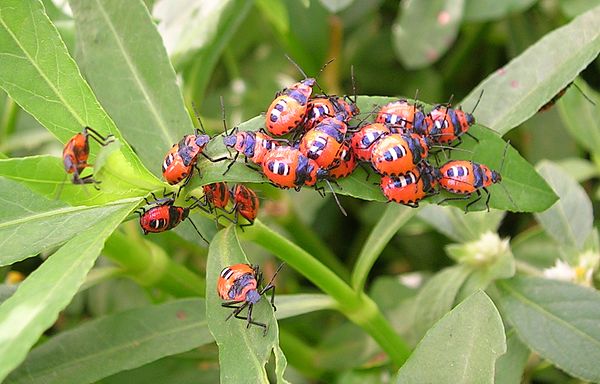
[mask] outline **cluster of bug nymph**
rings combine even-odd
[[[437,148],[441,151],[458,143],[474,122],[474,116],[448,104],[436,106],[427,114],[418,103],[402,99],[378,107],[366,116],[376,115],[373,121],[358,121],[359,111],[355,97],[320,94],[313,95],[313,87],[318,86],[316,78],[304,79],[280,91],[268,108],[265,117],[265,127],[257,131],[241,131],[235,128],[229,133],[223,117],[225,132],[222,139],[226,148],[235,152],[213,159],[203,151],[212,139],[205,132],[199,117],[200,127],[192,134],[186,135],[167,152],[162,165],[162,174],[167,184],[180,186],[177,194],[163,192],[162,198],[151,194],[154,199],[138,210],[140,225],[145,234],[170,230],[188,218],[191,209],[197,208],[213,215],[218,226],[220,217],[242,227],[253,224],[258,212],[259,200],[254,191],[240,183],[230,188],[224,181],[203,185],[203,197],[188,196],[190,203],[186,208],[174,204],[181,190],[192,178],[200,156],[212,162],[230,160],[224,175],[242,153],[247,164],[260,172],[275,186],[286,189],[313,186],[323,195],[323,189],[315,186],[322,180],[333,190],[330,183],[348,176],[361,164],[368,164],[381,176],[380,185],[384,195],[390,201],[417,207],[420,200],[443,189],[462,196],[446,199],[467,199],[475,192],[478,197],[466,205],[466,210],[482,197],[481,190],[487,193],[486,207],[490,199],[486,187],[501,180],[500,174],[474,161],[451,160],[440,166],[434,166],[427,160],[432,149]],[[266,325],[252,320],[252,307],[265,292],[274,292],[273,280],[260,290],[261,277],[256,266],[237,264],[223,269],[218,280],[218,295],[227,302],[222,305],[235,310],[230,315],[267,329]],[[90,176],[81,178],[81,172],[88,166],[89,136],[104,146],[111,140],[86,127],[66,144],[63,155],[65,169],[74,175],[73,182],[78,184],[99,183]],[[244,308],[249,308],[246,317],[239,315]],[[200,236],[204,239],[193,222],[189,220]]]

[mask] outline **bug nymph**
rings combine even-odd
[[[65,170],[68,174],[73,174],[72,182],[75,184],[97,184],[99,181],[94,180],[91,175],[84,177],[80,177],[83,170],[92,165],[87,163],[89,156],[90,149],[89,146],[89,139],[90,137],[102,146],[106,145],[113,140],[113,136],[109,135],[105,137],[99,134],[98,132],[87,126],[83,128],[82,132],[75,135],[65,144],[63,151],[63,163]]]
[[[274,304],[275,288],[273,281],[285,263],[280,264],[268,284],[261,289],[262,275],[259,271],[258,265],[251,265],[242,263],[226,267],[221,271],[217,283],[217,293],[221,299],[230,301],[222,303],[222,307],[234,309],[231,314],[227,316],[226,321],[233,317],[247,321],[246,329],[255,324],[263,329],[263,336],[266,336],[268,329],[267,324],[259,322],[253,320],[252,315],[253,308],[264,294],[271,290],[270,304],[276,312],[276,308]],[[246,316],[239,315],[245,307],[249,307]]]

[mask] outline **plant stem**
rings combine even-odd
[[[5,111],[0,122],[0,143],[4,143],[10,135],[14,132],[16,124],[18,113],[20,109],[14,101],[6,94],[6,98],[4,110]]]
[[[205,292],[205,280],[185,267],[172,261],[161,248],[152,243],[141,238],[135,239],[135,236],[129,235],[116,231],[107,240],[103,254],[107,257],[120,265],[125,269],[124,273],[137,281],[142,286],[155,286],[177,297],[199,296],[204,298]]]
[[[389,323],[384,317],[375,303],[363,292],[356,292],[330,269],[298,246],[279,234],[273,231],[257,220],[253,226],[247,228],[242,237],[255,243],[275,254],[293,268],[302,274],[314,284],[337,301],[339,310],[353,322],[365,330],[386,352],[392,361],[399,366],[403,364],[410,354],[410,349],[407,344],[393,329]]]

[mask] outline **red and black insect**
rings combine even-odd
[[[235,225],[239,224],[240,216],[246,219],[249,222],[239,225],[242,230],[245,227],[253,224],[258,214],[260,202],[256,192],[242,184],[236,184],[230,191],[231,198],[234,204],[230,211],[224,211],[228,214],[232,214],[234,215],[233,219],[222,215],[217,215],[217,221],[219,217],[223,217],[230,221]]]
[[[380,183],[381,188],[388,201],[393,201],[415,208],[419,206],[419,201],[427,197],[437,193],[436,188],[438,180],[441,176],[439,170],[426,164],[424,164],[404,174],[397,176],[383,176]]]
[[[423,132],[423,128],[425,121],[425,114],[424,114],[421,106],[416,103],[411,104],[405,99],[399,99],[399,100],[391,102],[385,105],[379,110],[375,120],[376,123],[382,123],[386,124],[392,133],[403,133],[407,131]]]
[[[63,151],[63,162],[65,169],[68,174],[73,174],[72,182],[75,184],[84,184],[97,183],[99,182],[93,179],[92,175],[81,177],[81,174],[85,168],[92,165],[87,163],[90,151],[89,144],[89,139],[90,137],[102,146],[106,145],[113,139],[113,135],[103,136],[93,129],[87,126],[83,128],[82,132],[75,135],[65,144]]]
[[[355,131],[350,141],[353,152],[358,159],[362,161],[370,161],[372,148],[373,144],[383,137],[391,133],[387,126],[382,123],[373,123],[362,126],[356,133]]]
[[[261,297],[269,291],[271,291],[270,303],[274,311],[277,311],[274,304],[275,288],[273,282],[276,276],[284,264],[282,263],[277,269],[268,284],[261,289],[262,276],[257,265],[241,264],[237,264],[226,267],[220,273],[217,283],[217,292],[220,298],[227,301],[221,304],[222,307],[234,309],[230,315],[226,318],[226,321],[233,317],[247,321],[247,329],[251,325],[255,325],[263,328],[263,334],[266,335],[268,330],[267,324],[255,321],[252,319],[253,306],[258,303]],[[245,307],[249,307],[246,316],[239,315]]]
[[[192,220],[188,218],[190,209],[196,207],[197,202],[187,207],[174,206],[175,199],[172,197],[167,197],[159,199],[153,194],[152,195],[156,200],[151,202],[146,199],[146,203],[152,207],[146,209],[144,206],[135,212],[140,216],[139,222],[144,234],[165,232],[174,228],[187,218],[196,231],[204,241],[208,242],[200,232]]]
[[[315,161],[320,168],[328,169],[333,165],[340,152],[347,130],[347,124],[337,118],[331,117],[326,117],[315,127],[304,134],[299,145],[300,152],[309,158]]]
[[[223,140],[226,147],[233,148],[237,151],[232,160],[228,165],[224,173],[225,175],[237,159],[240,153],[244,155],[246,160],[249,160],[257,165],[261,165],[264,158],[267,153],[279,144],[278,139],[274,139],[261,129],[258,131],[238,131],[237,127],[233,129],[232,134],[223,136]]]
[[[207,155],[204,151],[207,145],[210,141],[210,137],[206,134],[198,113],[194,108],[198,120],[200,124],[201,129],[196,129],[194,134],[190,135],[186,135],[167,152],[162,167],[163,177],[169,184],[174,185],[179,183],[184,180],[182,187],[188,183],[193,174],[193,170],[196,166],[199,154],[203,156],[211,162],[218,162],[229,158],[226,156],[214,159]]]
[[[302,154],[298,149],[288,146],[278,146],[267,153],[262,164],[262,169],[264,174],[275,186],[286,189],[291,188],[298,190],[304,185],[311,186],[315,185],[318,180],[327,176],[327,172],[319,167],[315,161]]]
[[[467,134],[477,141],[468,131],[470,127],[475,123],[475,119],[472,114],[463,111],[459,108],[457,109],[451,108],[445,105],[436,105],[434,109],[427,114],[423,128],[420,131],[415,129],[415,132],[427,136],[437,143],[446,144],[460,139],[463,134]]]
[[[333,166],[327,170],[330,177],[337,179],[346,177],[350,175],[354,170],[358,164],[356,157],[351,147],[346,143],[342,144],[342,145],[336,160]]]
[[[346,123],[348,123],[352,118],[360,113],[360,111],[356,103],[346,96],[342,97],[336,96],[319,95],[319,96],[309,100],[307,112],[303,126],[307,130],[314,128],[327,117],[334,117]]]
[[[390,176],[397,176],[409,172],[418,164],[425,160],[428,154],[430,143],[426,137],[413,133],[408,133],[404,134],[390,134],[382,137],[371,146],[371,163],[373,167],[379,174]]]
[[[224,182],[218,182],[209,184],[203,186],[204,198],[204,202],[208,209],[209,213],[216,209],[225,209],[230,199],[230,192],[226,183]]]
[[[305,78],[305,79],[288,87],[278,94],[269,107],[266,113],[266,128],[272,134],[278,136],[286,134],[296,128],[303,122],[307,112],[309,99],[312,93],[313,87],[317,82],[314,78]]]
[[[487,187],[495,183],[501,182],[502,178],[498,172],[492,170],[485,165],[473,161],[459,160],[451,160],[440,167],[440,174],[439,183],[442,188],[452,193],[464,195],[463,197],[450,197],[443,200],[439,203],[450,200],[466,200],[470,198],[472,193],[477,193],[477,198],[467,204],[465,208],[465,213],[469,211],[467,209],[482,198],[481,189],[487,194],[485,205],[489,212],[489,206],[490,194]]]

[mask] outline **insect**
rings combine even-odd
[[[196,166],[199,154],[203,156],[211,162],[218,162],[229,158],[227,156],[214,159],[203,152],[210,140],[210,136],[206,134],[201,120],[194,105],[194,111],[202,129],[195,129],[195,133],[190,135],[186,135],[177,143],[173,145],[166,155],[163,162],[162,169],[164,179],[171,185],[177,184],[184,180],[182,187],[188,183],[193,174],[193,170]]]
[[[477,141],[477,139],[468,132],[468,128],[475,123],[475,119],[472,114],[462,111],[460,108],[456,109],[451,108],[445,105],[437,105],[425,118],[425,122],[421,130],[415,129],[415,132],[430,137],[435,143],[446,144],[456,140],[461,140],[460,137],[465,133]]]
[[[411,104],[405,99],[399,99],[399,100],[391,102],[383,106],[379,111],[375,119],[375,123],[383,123],[387,125],[392,133],[402,133],[406,131],[411,131],[422,132],[425,118],[422,108],[416,102]]]
[[[548,110],[552,108],[556,103],[566,92],[570,87],[572,85],[574,85],[580,92],[591,104],[595,106],[595,102],[588,97],[574,81],[570,83],[569,83],[554,96],[552,97],[550,101],[549,101],[541,107],[539,108],[538,112],[543,112]]]
[[[407,173],[397,176],[382,176],[380,184],[381,188],[388,201],[393,201],[415,208],[419,207],[419,201],[427,197],[437,193],[435,188],[440,177],[439,170],[428,165],[424,165],[415,168]]]
[[[337,165],[335,160],[334,162],[334,166],[328,169],[328,175],[336,179],[343,178],[349,176],[354,170],[358,164],[356,158],[352,149],[347,143],[343,143],[337,157]]]
[[[223,174],[226,174],[237,159],[240,153],[244,154],[246,160],[249,160],[256,164],[261,165],[264,158],[267,153],[279,144],[278,140],[274,139],[262,130],[256,131],[238,131],[236,126],[232,132],[232,134],[223,136],[224,145],[229,148],[233,148],[237,151],[232,160]]]
[[[371,152],[373,144],[379,140],[382,137],[390,134],[390,131],[384,123],[373,123],[365,125],[352,135],[352,137],[350,141],[353,152],[359,160],[366,161],[370,161],[371,157]]]
[[[257,217],[260,203],[257,194],[251,189],[242,184],[237,184],[231,189],[230,194],[234,204],[231,210],[225,212],[229,214],[234,214],[233,220],[226,216],[220,215],[217,216],[217,221],[219,217],[223,217],[235,224],[239,224],[239,216],[244,218],[250,223],[240,224],[240,228],[252,225]]]
[[[269,282],[261,290],[262,276],[257,265],[241,264],[237,264],[226,267],[220,273],[217,283],[217,292],[220,298],[227,301],[221,304],[224,308],[233,308],[232,312],[225,320],[229,320],[232,316],[239,319],[246,320],[248,329],[251,324],[263,328],[263,335],[266,335],[268,330],[267,324],[255,321],[252,319],[253,306],[258,303],[261,297],[269,291],[271,291],[270,303],[274,311],[277,311],[274,304],[275,288],[273,282],[276,276],[284,265],[282,262],[277,269]],[[246,316],[239,315],[245,307],[249,307]]]
[[[308,101],[312,93],[312,89],[316,82],[315,78],[305,78],[305,79],[288,87],[278,94],[269,107],[266,113],[266,128],[272,134],[278,136],[283,135],[298,127],[305,117],[308,107]]]
[[[469,203],[465,206],[465,214],[470,207],[482,198],[481,189],[487,194],[485,204],[488,211],[489,211],[490,192],[486,188],[492,184],[501,182],[502,178],[498,172],[491,170],[485,165],[473,161],[457,160],[450,160],[439,168],[441,176],[439,179],[440,186],[446,190],[453,193],[464,195],[463,197],[450,197],[443,200],[440,203],[450,200],[465,200],[470,198],[472,193],[477,193],[477,198]]]
[[[418,164],[426,159],[429,150],[430,142],[425,138],[417,134],[407,134],[390,134],[379,139],[371,148],[371,163],[374,169],[382,175],[393,176],[404,174],[410,171]]]
[[[321,95],[310,100],[308,104],[307,113],[303,125],[306,130],[312,129],[327,117],[335,117],[340,120],[347,123],[351,118],[357,115],[360,111],[357,106],[356,103],[347,97]]]
[[[87,126],[83,128],[82,132],[75,135],[65,144],[63,151],[63,163],[67,174],[73,174],[72,182],[75,184],[95,184],[100,183],[92,178],[92,174],[81,178],[81,174],[85,168],[92,165],[87,163],[89,156],[90,149],[89,146],[89,139],[90,137],[103,146],[107,145],[113,138],[113,136],[109,135],[105,137],[99,134],[98,132]]]
[[[210,184],[204,185],[203,188],[205,203],[208,207],[209,212],[211,212],[216,208],[224,209],[227,205],[229,201],[230,195],[227,184],[224,182],[218,182]]]
[[[152,195],[156,200],[151,202],[146,200],[147,205],[153,205],[147,209],[143,207],[135,212],[140,216],[139,223],[145,235],[149,233],[158,233],[173,229],[187,218],[196,231],[204,241],[208,242],[202,235],[192,220],[188,218],[190,209],[196,207],[197,202],[187,207],[174,206],[175,199],[172,197],[166,197],[159,199],[153,194]]]
[[[302,153],[309,158],[315,161],[320,168],[326,169],[333,165],[344,141],[347,130],[347,124],[334,117],[326,117],[315,127],[304,134],[300,142],[299,148]]]
[[[262,170],[265,175],[275,186],[286,189],[291,188],[298,190],[304,185],[311,186],[315,185],[318,179],[324,178],[327,174],[326,170],[321,169],[315,161],[302,154],[298,149],[288,146],[277,146],[266,155],[262,164]]]

